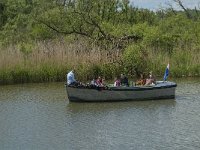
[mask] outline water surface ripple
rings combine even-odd
[[[176,92],[176,98],[172,100],[134,101],[126,102],[102,103],[69,103],[63,83],[33,84],[14,85],[0,86],[0,150],[42,150],[46,149],[51,150],[87,150],[91,149],[100,150],[150,150],[195,150],[200,149],[200,79],[188,79],[186,80],[175,80],[178,85]]]

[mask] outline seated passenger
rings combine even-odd
[[[124,74],[121,74],[120,81],[121,81],[121,85],[124,86],[129,86],[128,79]]]
[[[101,77],[99,76],[97,80],[96,81],[97,86],[101,87],[105,86],[103,84],[103,81]]]
[[[140,86],[142,86],[146,84],[146,79],[144,78],[144,74],[140,74],[140,79],[136,81],[135,85]]]
[[[156,84],[156,80],[152,73],[152,70],[149,74],[149,76],[146,80],[146,84],[144,85],[155,85]]]
[[[95,78],[90,82],[90,87],[93,88],[94,88],[98,86]]]
[[[121,82],[119,78],[120,77],[116,77],[115,79],[114,86],[116,87],[121,86]]]
[[[96,85],[96,81],[97,80],[93,79],[90,84],[92,85]]]

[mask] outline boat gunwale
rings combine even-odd
[[[92,90],[105,91],[103,90],[110,91],[141,91],[150,90],[161,89],[168,88],[177,87],[177,84],[173,82],[169,82],[174,84],[169,85],[155,86],[159,84],[154,85],[142,86],[133,86],[127,87],[123,86],[117,87],[106,87],[104,90],[104,87],[100,88],[102,87],[90,88],[81,87],[67,86],[66,84],[66,88],[82,89],[85,90]]]

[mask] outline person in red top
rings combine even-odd
[[[101,77],[99,76],[97,80],[96,81],[97,86],[102,87],[103,85],[103,81]]]

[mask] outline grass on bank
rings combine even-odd
[[[76,78],[81,81],[87,81],[91,79],[100,75],[107,80],[113,79],[117,76],[123,73],[127,74],[130,78],[135,78],[134,67],[139,66],[141,70],[147,72],[151,70],[158,78],[162,79],[165,70],[168,62],[170,63],[170,77],[195,76],[200,76],[200,53],[198,48],[186,49],[184,50],[178,47],[171,56],[161,51],[156,51],[152,48],[145,47],[141,47],[146,50],[145,53],[147,53],[146,58],[141,58],[141,49],[136,48],[131,46],[122,53],[116,50],[110,51],[105,51],[101,50],[97,47],[93,47],[88,50],[88,46],[84,42],[80,42],[75,44],[71,44],[63,42],[58,42],[56,43],[50,42],[48,43],[37,43],[33,50],[29,53],[25,53],[20,51],[19,47],[10,47],[4,50],[0,50],[0,84],[8,84],[32,82],[43,82],[66,81],[66,73],[72,69],[76,69]],[[125,53],[132,57],[124,57]]]

